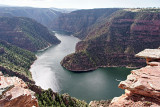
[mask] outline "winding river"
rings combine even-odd
[[[60,44],[54,46],[54,45],[47,49],[43,51],[40,51],[36,53],[37,57],[37,59],[33,64],[31,67],[30,71],[32,72],[33,79],[35,80],[36,84],[40,86],[44,89],[48,89],[49,88],[53,89],[53,91],[61,93],[68,93],[73,97],[75,97],[79,99],[84,100],[88,102],[92,100],[101,100],[112,99],[113,97],[120,96],[125,91],[118,88],[118,85],[121,80],[125,80],[127,76],[130,72],[129,73],[130,69],[124,68],[101,68],[91,72],[79,73],[71,72],[65,69],[60,65],[60,61],[67,55],[74,52],[75,50],[75,46],[79,39],[72,36],[69,36],[64,34],[60,34],[56,33],[56,37],[61,40]]]

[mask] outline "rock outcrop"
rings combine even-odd
[[[106,100],[108,101],[102,100],[100,101],[91,101],[89,104],[90,107],[108,107],[111,101],[112,100]]]
[[[26,85],[24,81],[23,81],[17,77],[6,77],[1,74],[0,79],[0,107],[31,107],[35,106],[33,107],[38,107],[38,101],[35,96],[33,91],[29,90],[27,85]]]
[[[124,81],[120,82],[119,87],[119,88],[124,89],[125,89],[125,94],[119,97],[114,98],[111,103],[109,107],[141,107],[146,106],[155,107],[159,107],[160,105],[160,84],[159,80],[160,76],[160,62],[149,62],[151,63],[147,66],[140,69],[134,70],[132,70],[130,76],[129,74],[126,81]]]

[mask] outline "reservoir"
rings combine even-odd
[[[126,79],[127,75],[130,74],[131,69],[125,68],[117,68],[119,67],[114,68],[110,67],[111,68],[101,68],[91,72],[77,73],[69,71],[65,69],[60,65],[60,61],[67,55],[74,52],[75,51],[75,47],[77,42],[81,40],[72,36],[67,36],[69,35],[55,33],[55,35],[60,41],[61,39],[61,43],[57,45],[54,45],[45,50],[37,52],[36,55],[37,55],[37,59],[33,64],[31,67],[30,71],[32,72],[32,76],[37,85],[41,86],[44,90],[50,88],[54,91],[63,94],[63,93],[67,93],[71,96],[89,102],[92,100],[103,100],[112,99],[113,97],[117,97],[121,95],[125,91],[118,88],[118,84],[122,81]]]

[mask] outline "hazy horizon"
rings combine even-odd
[[[52,8],[50,7],[59,8],[64,8],[81,9],[85,9],[102,8],[140,8],[153,7],[157,7],[157,9],[160,5],[160,0],[140,0],[142,1],[136,0],[111,0],[80,0],[82,1],[74,0],[67,0],[67,3],[66,0],[22,0],[0,0],[0,4],[3,5],[12,6],[29,7],[47,8]]]

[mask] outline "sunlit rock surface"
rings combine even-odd
[[[119,97],[114,98],[111,103],[110,106],[111,107],[141,107],[145,106],[158,107],[160,106],[160,81],[159,83],[160,75],[160,66],[158,65],[154,65],[156,66],[147,66],[143,68],[136,70],[131,71],[131,73],[127,78],[127,80],[121,82],[120,81],[119,88],[124,89],[125,89],[125,94]]]
[[[111,100],[106,100],[108,101],[102,100],[100,101],[91,101],[89,104],[90,107],[108,107],[110,103]]]
[[[22,80],[17,77],[6,77],[2,75],[0,77],[0,107],[31,107],[35,106],[33,107],[38,107],[38,102],[35,96],[33,95],[36,94],[32,91],[28,89],[28,87],[23,80]]]

